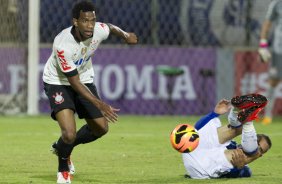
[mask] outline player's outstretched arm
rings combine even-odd
[[[271,58],[271,54],[268,47],[267,36],[268,38],[269,30],[271,29],[272,25],[271,21],[267,20],[266,19],[263,23],[261,30],[260,37],[260,41],[258,51],[258,53],[262,62],[268,62]]]
[[[79,76],[77,73],[77,75],[69,77],[68,78],[69,83],[71,84],[72,88],[82,96],[93,104],[99,109],[100,109],[104,116],[108,121],[113,122],[117,121],[118,116],[117,113],[119,110],[119,109],[111,107],[111,106],[105,103],[99,99],[94,95],[92,93],[88,88],[87,86],[80,82]]]
[[[261,31],[260,34],[260,39],[266,39],[266,41],[270,30],[272,26],[272,22],[268,20],[265,20],[262,25]]]
[[[205,116],[204,116],[199,120],[194,124],[196,125],[194,125],[197,130],[199,130],[203,127],[212,119],[229,111],[231,107],[230,102],[230,101],[223,99],[219,101],[216,105],[213,112],[210,113]]]
[[[117,36],[122,38],[123,39],[124,39],[127,44],[136,44],[138,41],[138,39],[135,33],[130,32],[126,32],[117,26],[108,23],[107,25],[109,26],[110,32],[111,33]]]

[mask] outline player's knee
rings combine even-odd
[[[70,144],[71,144],[75,141],[76,137],[76,132],[68,131],[66,131],[62,133],[62,137],[65,143]]]
[[[101,118],[98,120],[87,120],[87,122],[89,126],[90,131],[91,131],[94,136],[101,137],[106,134],[109,130],[108,123],[106,119],[105,118]]]
[[[103,136],[108,133],[109,129],[107,124],[102,127],[101,128],[97,133],[99,135],[96,135],[100,137]]]

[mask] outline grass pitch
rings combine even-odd
[[[199,117],[155,116],[121,116],[118,122],[110,125],[110,130],[108,134],[102,138],[90,144],[80,145],[76,147],[72,155],[73,160],[77,171],[71,183],[78,184],[82,183],[113,184],[117,183],[124,184],[161,184],[168,183],[172,184],[189,183],[197,184],[199,183],[258,184],[275,184],[282,183],[282,118],[275,118],[273,123],[267,127],[257,123],[255,125],[258,133],[265,133],[269,135],[273,142],[273,147],[268,153],[258,160],[250,164],[253,172],[253,177],[246,179],[224,179],[198,180],[186,179],[183,177],[185,170],[181,159],[181,155],[172,148],[169,141],[169,135],[172,129],[179,123],[188,123],[193,124]],[[49,150],[50,146],[59,136],[59,129],[56,123],[47,116],[43,116],[29,117],[26,116],[22,117],[0,117],[0,184],[33,184],[56,183],[57,160],[56,156],[52,155]],[[83,124],[83,120],[77,120],[78,128]],[[226,117],[222,115],[221,119],[225,122]]]

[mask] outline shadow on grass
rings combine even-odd
[[[49,182],[47,183],[54,182],[52,183],[56,182],[57,178],[56,175],[51,174],[47,173],[49,174],[34,175],[30,177],[30,181],[29,184],[38,183],[42,183]],[[86,178],[82,176],[84,175],[81,176],[77,175],[75,175],[72,177],[72,181],[78,182],[89,183],[104,183],[99,180],[92,178],[94,179],[90,178]]]
[[[31,181],[33,180],[35,181],[34,183],[40,182],[40,180],[43,181],[47,181],[51,182],[49,181],[53,182],[57,180],[55,179],[57,179],[55,174],[51,174],[47,173],[49,174],[34,175],[30,177]]]
[[[168,178],[151,178],[135,179],[137,180],[131,179],[125,179],[121,181],[116,181],[112,183],[127,184],[173,184],[171,183],[175,184],[194,183],[201,183],[205,184],[210,183],[216,184],[214,183],[227,183],[225,182],[229,179],[216,179],[202,180],[187,178],[183,176],[185,175],[179,175],[179,176]]]

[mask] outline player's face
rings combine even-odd
[[[78,30],[79,31],[83,41],[93,36],[93,30],[95,25],[96,19],[96,17],[95,12],[82,12],[81,10],[80,15],[80,17],[76,20],[76,24],[75,24]]]
[[[259,146],[258,145],[259,150],[262,155],[268,151],[269,150],[269,146],[266,140],[264,139],[266,138],[262,138],[259,142],[258,144]]]

